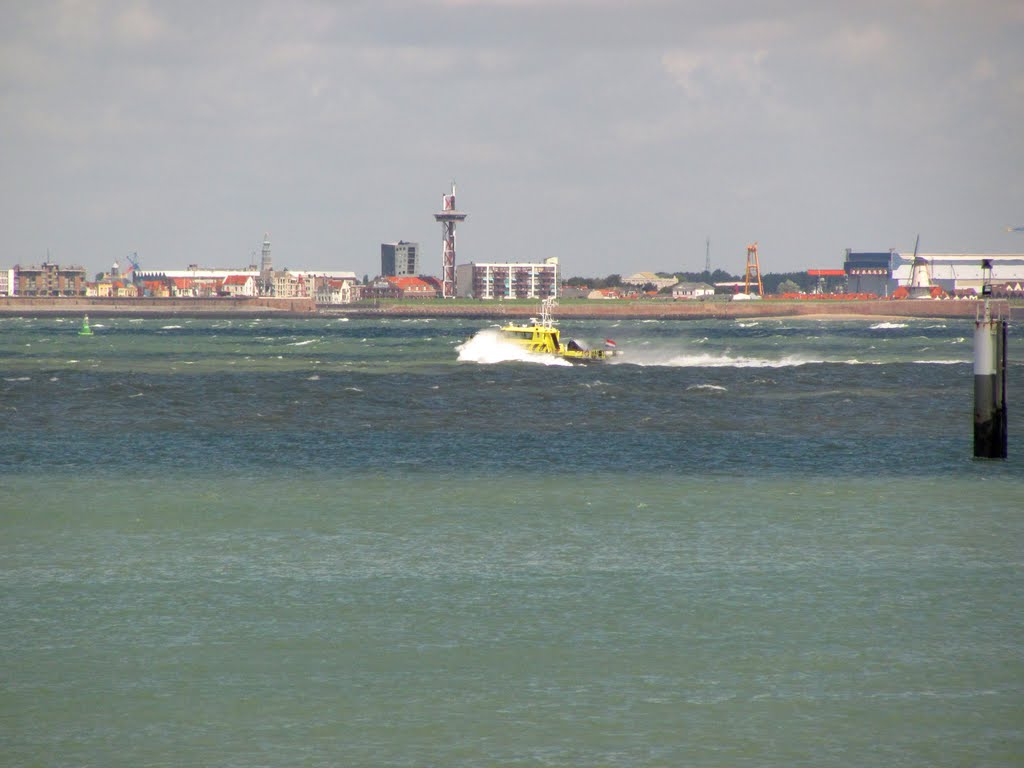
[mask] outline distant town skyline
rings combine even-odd
[[[763,273],[840,265],[845,250],[910,252],[918,233],[925,252],[1024,252],[1024,215],[1024,5],[1010,0],[804,3],[800,0],[712,4],[658,0],[413,0],[360,4],[317,2],[52,2],[0,3],[0,264],[80,263],[91,277],[136,252],[143,268],[258,265],[264,232],[271,236],[274,267],[378,274],[381,242],[418,241],[423,272],[441,273],[441,230],[433,217],[454,178],[466,220],[458,229],[458,262],[538,261],[557,255],[565,277],[704,270],[706,238],[711,238],[711,268],[741,274],[748,243],[758,241]]]

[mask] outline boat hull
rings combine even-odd
[[[591,349],[573,339],[566,343],[562,341],[558,329],[550,325],[534,324],[521,326],[513,325],[503,326],[499,332],[501,338],[520,347],[533,354],[557,356],[575,363],[602,362],[613,356],[614,351],[602,349]]]

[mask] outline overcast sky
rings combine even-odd
[[[345,2],[0,0],[0,267],[53,261],[86,266],[90,276],[134,251],[145,268],[247,266],[268,231],[276,267],[380,272],[380,243],[402,239],[421,242],[423,272],[440,275],[442,233],[432,217],[453,178],[468,221],[458,227],[458,263],[561,258],[564,276],[704,269],[706,237],[713,267],[743,273],[748,242],[759,241],[761,271],[770,272],[841,266],[844,250],[911,250],[918,232],[925,252],[1022,252],[1024,235],[1005,228],[1024,225],[1024,4],[1018,0],[847,0],[715,0],[352,0]]]

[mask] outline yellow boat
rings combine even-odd
[[[555,355],[573,362],[603,361],[615,355],[616,351],[611,348],[592,349],[574,339],[563,342],[553,320],[552,312],[557,300],[552,297],[542,300],[540,318],[531,318],[529,323],[521,325],[511,324],[503,326],[499,329],[499,338],[522,347],[531,353]],[[606,346],[614,347],[614,342],[606,339]]]

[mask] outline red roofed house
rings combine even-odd
[[[393,295],[399,298],[437,298],[438,294],[437,289],[424,280],[418,277],[406,276],[386,277],[387,282],[391,285]]]
[[[170,290],[165,280],[147,280],[143,282],[144,294],[148,296],[161,297],[165,298],[170,296]]]
[[[222,283],[220,293],[222,295],[234,297],[242,296],[247,297],[252,297],[256,296],[256,286],[255,281],[252,275],[228,275]]]
[[[170,287],[172,297],[193,297],[198,295],[194,279],[188,278],[176,278],[172,278],[172,283]]]
[[[111,296],[118,297],[139,297],[139,290],[133,283],[120,280],[114,280],[112,284]]]

